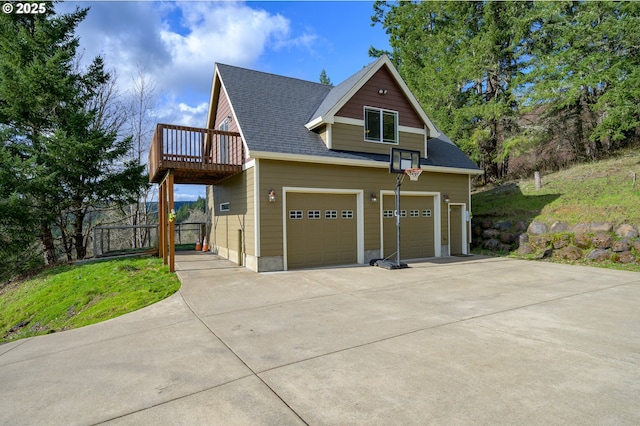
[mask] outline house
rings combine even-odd
[[[402,259],[426,258],[468,253],[470,240],[470,181],[482,171],[432,123],[387,57],[383,56],[335,87],[221,64],[215,66],[207,126],[196,140],[202,147],[180,154],[182,160],[207,163],[217,167],[228,163],[233,169],[220,174],[186,177],[190,183],[207,183],[208,226],[208,241],[212,251],[252,270],[261,272],[347,264],[368,264],[370,260],[392,256],[396,251],[395,187],[396,175],[389,173],[390,147],[399,147],[419,151],[422,174],[418,181],[403,180],[401,191]]]

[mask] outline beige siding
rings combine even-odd
[[[210,245],[232,251],[236,253],[244,253],[248,255],[255,255],[254,186],[254,168],[250,168],[240,174],[213,186],[208,199],[212,213],[212,225]],[[229,203],[230,210],[226,212],[220,210],[220,203]],[[230,256],[232,261],[237,259]],[[238,231],[242,231],[241,237]]]
[[[382,154],[388,155],[390,151],[390,147],[397,147],[405,149],[417,150],[421,152],[421,157],[425,158],[424,151],[424,135],[404,132],[399,132],[399,145],[391,144],[368,142],[364,140],[364,126],[359,126],[341,123],[337,123],[332,126],[332,149],[341,150]]]
[[[355,189],[364,191],[364,251],[380,249],[380,199],[377,204],[370,201],[371,193],[379,197],[380,190],[393,190],[395,186],[395,175],[390,175],[387,169],[374,169],[358,167],[350,167],[305,163],[297,163],[268,160],[260,160],[260,202],[261,256],[283,256],[283,216],[282,195],[283,187],[331,188],[336,189]],[[423,172],[418,182],[413,182],[406,178],[402,186],[402,191],[424,191],[444,193],[448,194],[452,202],[468,203],[468,175],[457,175],[438,173]],[[448,220],[444,212],[441,216],[443,240],[448,234]],[[268,203],[267,195],[270,189],[275,189],[278,198],[275,203]]]

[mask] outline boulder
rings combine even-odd
[[[592,247],[592,244],[591,237],[584,233],[580,233],[582,234],[576,234],[574,237],[574,245],[579,248],[582,249],[587,249]]]
[[[565,260],[572,261],[576,261],[582,258],[583,255],[581,250],[574,246],[567,246],[555,252],[556,257]]]
[[[593,245],[596,249],[607,249],[612,247],[614,241],[610,233],[600,232],[593,236],[592,236],[591,240]]]
[[[498,247],[498,251],[507,253],[511,251],[511,246],[508,244],[504,244],[500,243]]]
[[[639,256],[640,254],[640,240],[636,239],[636,240],[631,241],[631,245]]]
[[[625,252],[629,251],[631,246],[631,242],[629,238],[624,238],[613,242],[612,247],[612,251],[619,253],[621,252]]]
[[[515,235],[509,232],[501,232],[499,238],[500,236],[500,241],[505,244],[513,244],[516,240]]]
[[[548,258],[552,256],[553,252],[553,250],[551,249],[546,249],[534,256],[534,259],[539,259],[537,260]]]
[[[517,221],[514,226],[514,231],[520,233],[520,232],[524,232],[526,231],[528,227],[526,222],[522,220],[518,221]]]
[[[485,229],[482,233],[482,237],[485,239],[495,239],[499,238],[501,232],[495,229]]]
[[[568,224],[564,222],[554,222],[551,227],[550,232],[553,233],[560,233],[569,231],[570,228]]]
[[[491,221],[487,219],[484,219],[480,221],[480,225],[482,229],[488,229],[492,227],[492,223]]]
[[[526,243],[525,244],[521,244],[518,249],[518,254],[522,256],[530,255],[530,254],[534,253],[534,251],[530,245]]]
[[[551,243],[551,237],[547,235],[542,235],[540,236],[530,237],[529,242],[532,247],[536,250],[548,249]]]
[[[527,244],[529,241],[529,235],[525,233],[518,235],[518,242],[520,246]]]
[[[627,251],[619,253],[615,253],[613,257],[612,258],[615,262],[625,264],[632,264],[636,263],[636,257],[631,252]]]
[[[500,242],[496,239],[492,238],[484,242],[484,248],[488,250],[495,251],[497,251],[500,245]]]
[[[512,226],[511,222],[506,221],[502,221],[495,224],[494,224],[493,228],[502,231],[507,231],[511,229],[513,227]]]
[[[596,248],[589,253],[587,257],[588,260],[593,261],[599,262],[608,260],[610,257],[610,252],[606,250]]]
[[[617,236],[623,238],[625,237],[630,238],[635,238],[638,236],[638,232],[634,226],[628,224],[624,224],[620,226],[615,231]]]
[[[590,231],[590,224],[581,223],[577,224],[572,227],[571,231],[576,234],[588,234]]]
[[[559,249],[567,247],[571,242],[571,236],[568,234],[559,234],[554,236],[553,244],[553,248],[555,249]]]
[[[548,229],[547,225],[541,222],[537,221],[533,221],[527,228],[527,232],[532,235],[542,235],[548,233]]]
[[[591,232],[596,233],[603,232],[607,233],[612,232],[614,226],[610,223],[604,222],[593,222],[595,223],[591,223],[589,227]]]

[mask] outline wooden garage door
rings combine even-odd
[[[410,259],[430,257],[435,256],[434,232],[434,196],[401,196],[401,259]],[[383,200],[383,226],[384,258],[396,252],[397,247],[396,236],[395,199],[395,195],[384,195]]]
[[[325,194],[287,193],[287,200],[286,222],[287,228],[287,269],[316,267],[357,263],[357,204],[356,195],[346,194]]]

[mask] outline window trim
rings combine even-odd
[[[364,106],[363,109],[364,125],[363,129],[365,142],[386,144],[389,145],[399,145],[399,115],[398,111],[390,110],[376,107]],[[380,124],[379,133],[380,137],[377,139],[369,138],[367,132],[367,111],[379,112]],[[384,114],[390,114],[394,116],[394,141],[389,141],[384,139]]]
[[[222,212],[229,212],[230,210],[230,202],[224,202],[219,204],[219,211]]]

